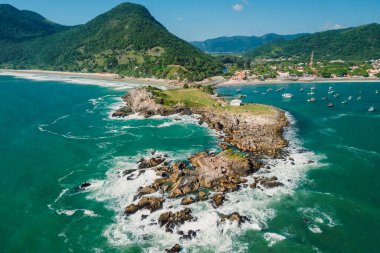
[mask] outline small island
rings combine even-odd
[[[218,208],[228,196],[229,192],[238,191],[241,187],[262,188],[270,188],[284,186],[276,177],[268,178],[260,176],[254,176],[255,179],[253,183],[248,184],[247,176],[251,176],[265,166],[263,158],[277,158],[287,156],[282,150],[288,145],[283,136],[283,132],[288,123],[285,112],[275,107],[258,104],[247,104],[236,106],[230,104],[214,95],[211,86],[201,86],[194,88],[167,90],[161,90],[150,86],[131,90],[123,98],[126,105],[115,112],[113,117],[125,117],[132,114],[141,114],[147,118],[157,115],[165,116],[174,115],[200,115],[199,124],[206,123],[208,127],[220,133],[221,141],[219,145],[222,151],[218,153],[205,151],[194,155],[187,161],[178,162],[174,164],[167,164],[165,155],[155,156],[149,159],[142,159],[139,163],[139,170],[155,170],[158,177],[152,185],[141,185],[135,197],[136,201],[125,208],[125,216],[134,215],[138,210],[147,209],[153,212],[161,209],[166,198],[181,198],[181,205],[186,206],[183,210],[175,213],[169,211],[161,214],[157,222],[168,233],[172,233],[185,222],[194,219],[191,213],[191,204],[200,201],[211,201],[213,208]],[[220,214],[220,221],[230,220],[239,224],[248,221],[248,217],[238,213]],[[196,231],[180,231],[181,239],[196,237]],[[167,252],[174,252],[180,246],[177,245]],[[125,176],[129,175],[127,170]]]

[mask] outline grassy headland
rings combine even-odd
[[[167,90],[161,90],[150,86],[146,88],[152,93],[154,97],[155,102],[162,105],[167,106],[183,105],[192,108],[206,108],[218,111],[222,111],[229,112],[235,114],[243,114],[248,113],[254,115],[266,115],[275,113],[276,111],[273,107],[265,105],[259,104],[244,104],[241,106],[230,106],[227,102],[223,101],[210,93],[210,88],[206,87],[194,88],[183,89]]]

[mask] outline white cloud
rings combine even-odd
[[[343,25],[335,23],[328,21],[320,27],[320,30],[323,31],[332,30],[343,29],[344,27]]]
[[[243,11],[244,7],[244,5],[237,3],[233,5],[232,8],[233,10],[239,12]]]

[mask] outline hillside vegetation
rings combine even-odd
[[[140,77],[154,77],[193,81],[203,79],[221,72],[221,66],[215,59],[170,33],[167,29],[154,19],[146,8],[138,4],[124,3],[86,23],[88,24],[72,27],[65,27],[57,25],[32,12],[18,10],[8,5],[0,5],[0,17],[2,29],[9,30],[7,38],[0,38],[0,45],[2,49],[0,53],[0,67],[6,68],[29,69],[33,68],[51,70],[95,72],[112,72],[122,75]],[[13,20],[17,20],[20,28],[15,29]],[[19,40],[15,35],[23,36],[24,40]],[[28,36],[27,31],[31,31],[32,35]]]
[[[352,28],[322,32],[321,32],[299,38],[291,41],[281,42],[265,45],[252,50],[246,55],[253,59],[276,58],[288,58],[290,57],[300,61],[310,60],[311,52],[314,51],[315,60],[320,61],[341,59],[342,60],[352,60],[356,61],[376,59],[380,58],[380,24],[371,24]]]
[[[243,53],[250,50],[258,47],[262,45],[269,44],[275,42],[292,40],[309,34],[282,35],[271,33],[259,37],[255,36],[243,36],[221,37],[207,40],[203,41],[197,41],[191,42],[191,44],[206,52],[213,53]]]

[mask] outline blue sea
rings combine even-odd
[[[206,150],[218,150],[218,135],[204,125],[198,125],[196,116],[176,117],[154,117],[148,120],[136,115],[124,119],[114,119],[109,116],[122,105],[121,96],[137,85],[89,79],[35,75],[4,76],[0,77],[0,174],[0,252],[161,252],[177,243],[181,244],[186,252],[378,252],[380,245],[380,111],[368,112],[370,106],[380,109],[380,83],[360,83],[280,84],[222,87],[217,90],[219,95],[226,95],[228,100],[242,94],[248,96],[242,101],[274,105],[286,111],[291,123],[284,133],[290,144],[287,150],[294,159],[295,165],[283,160],[268,160],[271,170],[263,169],[260,173],[266,176],[276,176],[286,186],[267,190],[245,188],[238,192],[227,195],[228,199],[220,209],[212,209],[210,202],[200,202],[191,206],[196,220],[183,224],[182,230],[199,230],[196,238],[189,241],[179,241],[179,235],[167,233],[155,223],[160,213],[169,210],[181,210],[180,200],[169,200],[164,203],[164,209],[152,214],[143,210],[128,218],[123,215],[124,207],[133,202],[137,187],[150,184],[157,176],[149,170],[144,173],[133,172],[128,180],[123,174],[124,170],[136,170],[139,159],[152,156],[153,152],[166,154],[170,161],[186,160],[190,155]],[[230,213],[235,211],[249,217],[250,221],[239,226],[235,224],[218,224],[218,212]],[[316,102],[307,102],[312,85],[315,89]],[[84,191],[78,191],[78,186],[88,181],[92,185]],[[294,94],[293,99],[285,99],[280,95],[286,92]],[[328,93],[329,86],[341,96],[337,97]],[[150,214],[149,219],[140,219],[143,214]],[[334,103],[334,108],[326,107],[328,103]]]

